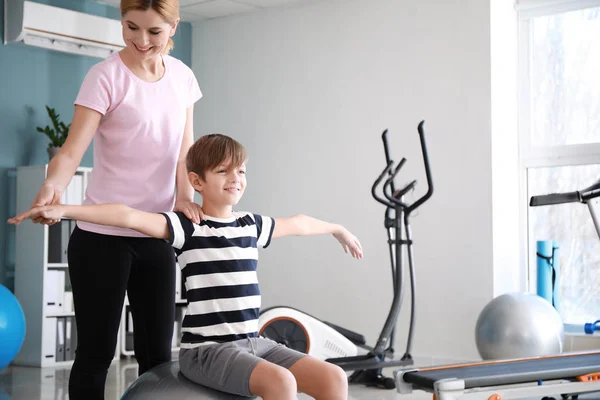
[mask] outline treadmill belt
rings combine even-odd
[[[439,380],[453,378],[465,380],[465,389],[477,387],[534,382],[540,380],[565,379],[574,379],[578,376],[593,373],[600,372],[600,353],[586,354],[562,355],[551,357],[546,357],[518,360],[464,364],[460,366],[452,366],[427,368],[403,374],[404,381],[420,387],[433,389],[434,383]]]

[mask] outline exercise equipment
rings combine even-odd
[[[560,396],[564,399],[582,394],[600,391],[600,352],[593,353],[565,353],[553,356],[478,362],[408,370],[398,370],[394,372],[398,393],[407,394],[415,390],[433,392],[436,400],[500,400],[534,398],[540,395],[542,399],[549,399],[553,396]]]
[[[545,299],[535,294],[527,293],[506,293],[491,300],[483,309],[478,318],[475,331],[476,345],[480,355],[484,360],[503,359],[509,359],[559,354],[563,351],[564,335],[564,327],[561,317],[554,307]]]
[[[138,377],[123,394],[120,400],[140,400],[144,399],[163,400],[231,400],[252,399],[257,397],[249,397],[233,395],[211,389],[207,387],[199,385],[187,379],[180,373],[178,361],[171,361],[155,367]]]
[[[394,371],[398,393],[409,393],[416,389],[433,392],[437,400],[461,400],[480,399],[497,400],[520,399],[536,396],[546,396],[541,399],[551,399],[547,396],[559,395],[565,399],[571,397],[576,398],[579,394],[600,392],[600,352],[572,352],[548,356],[478,362],[417,369],[402,369]],[[600,180],[583,190],[563,193],[554,193],[531,197],[529,205],[533,207],[576,202],[586,204],[590,212],[597,233],[600,239],[600,229],[596,212],[594,206],[600,194]]]
[[[333,326],[299,310],[289,307],[274,307],[263,310],[260,317],[259,330],[261,335],[274,339],[290,348],[307,354],[322,360],[338,357],[356,356],[358,352],[357,343],[366,344],[363,336],[350,331],[344,333],[354,339],[349,339],[340,332],[344,328]],[[279,332],[286,332],[280,336]]]
[[[22,307],[14,295],[4,286],[0,284],[0,370],[4,369],[11,362],[21,349],[25,337],[26,323]]]
[[[396,164],[390,157],[387,129],[382,134],[386,166],[372,185],[371,192],[376,201],[385,206],[384,225],[387,231],[392,274],[393,290],[392,304],[376,344],[372,347],[367,345],[362,335],[289,307],[282,306],[272,307],[262,311],[259,318],[259,334],[306,353],[315,354],[347,371],[354,371],[349,378],[349,382],[358,383],[390,389],[395,388],[394,379],[382,376],[382,368],[409,365],[413,364],[411,350],[415,319],[415,285],[410,218],[411,214],[432,196],[433,186],[424,129],[424,120],[416,127],[419,135],[428,191],[410,205],[404,201],[404,196],[416,186],[416,179],[397,190],[394,181],[407,159],[403,158]],[[396,322],[402,305],[404,277],[404,248],[408,255],[411,295],[411,309],[409,330],[405,353],[401,358],[394,357],[394,342]],[[366,354],[358,354],[359,349],[366,350]],[[355,350],[350,348],[348,341],[353,343]],[[382,191],[383,196],[377,192]]]

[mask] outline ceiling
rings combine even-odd
[[[314,2],[314,0],[180,0],[180,15],[182,21],[189,22],[222,17],[237,14],[253,12],[262,9],[309,2]],[[117,7],[119,8],[120,0],[93,0],[93,1]]]

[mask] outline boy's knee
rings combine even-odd
[[[275,373],[273,377],[273,385],[278,387],[281,392],[289,393],[291,391],[297,391],[297,383],[295,378],[293,374],[288,370],[284,368],[278,368]]]
[[[297,384],[294,375],[288,370],[284,368],[267,364],[261,362],[255,369],[250,378],[250,388],[251,392],[265,399],[289,399],[296,398],[297,390]]]
[[[331,364],[327,370],[327,378],[326,376],[327,388],[328,390],[334,393],[346,393],[348,389],[348,378],[346,373],[341,367]]]

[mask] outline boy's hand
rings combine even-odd
[[[8,223],[17,225],[26,219],[30,219],[34,220],[38,219],[49,220],[60,220],[63,216],[63,207],[60,205],[49,205],[43,206],[34,207],[7,220]]]
[[[183,212],[185,216],[193,222],[199,224],[202,219],[204,219],[204,214],[201,206],[192,201],[178,201],[174,207],[174,211],[178,211]]]
[[[346,253],[349,253],[355,258],[361,259],[363,257],[363,253],[361,245],[358,239],[348,231],[345,228],[341,227],[339,231],[332,235],[339,241],[343,248]]]

